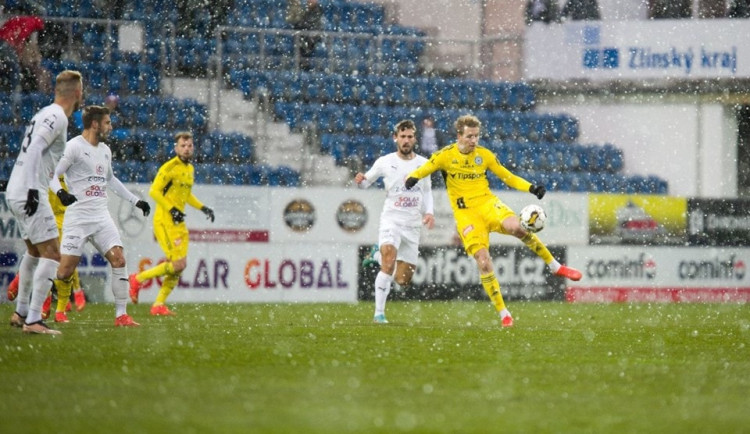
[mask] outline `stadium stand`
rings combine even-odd
[[[196,182],[242,185],[299,186],[301,174],[286,166],[271,167],[258,163],[253,137],[210,129],[208,108],[194,100],[165,96],[162,81],[172,75],[200,75],[217,66],[228,87],[241,90],[246,98],[269,98],[270,115],[294,131],[315,130],[320,154],[331,155],[340,166],[368,165],[392,148],[389,139],[391,123],[406,117],[419,121],[428,115],[447,131],[457,116],[470,112],[478,116],[485,126],[482,144],[494,151],[511,170],[556,190],[667,194],[667,182],[655,176],[624,176],[622,150],[611,144],[579,144],[579,123],[567,114],[536,113],[534,88],[522,82],[494,82],[463,78],[447,78],[421,73],[420,60],[428,41],[423,30],[388,23],[383,5],[332,0],[323,1],[325,29],[308,69],[299,68],[299,31],[293,30],[285,18],[286,0],[237,0],[218,41],[207,33],[207,18],[198,18],[193,36],[177,37],[174,32],[178,17],[168,1],[127,0],[123,21],[139,21],[144,31],[144,50],[139,53],[118,48],[118,26],[93,1],[83,0],[61,3],[50,0],[42,2],[52,20],[63,20],[74,51],[63,58],[45,58],[44,65],[54,73],[67,68],[82,70],[87,82],[87,103],[100,103],[107,94],[121,95],[114,135],[118,175],[126,182],[149,182],[157,163],[167,157],[172,131],[189,129],[197,136]],[[0,119],[0,140],[13,145],[25,121],[51,99],[47,94],[3,95]],[[505,185],[491,177],[494,189]],[[4,157],[15,155],[11,145]],[[0,175],[5,175],[6,167],[2,165]]]

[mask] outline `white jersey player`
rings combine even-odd
[[[422,179],[416,187],[410,190],[405,188],[404,182],[408,174],[428,160],[414,152],[416,140],[416,127],[411,120],[403,120],[396,125],[393,137],[397,151],[378,158],[370,170],[363,174],[357,173],[354,181],[362,188],[367,188],[379,178],[383,178],[386,190],[386,197],[379,225],[379,252],[374,246],[370,254],[380,265],[380,270],[375,279],[375,307],[374,322],[387,323],[384,312],[386,301],[394,279],[399,285],[404,286],[410,283],[416,266],[421,228],[423,224],[430,230],[434,225],[433,199],[430,177]]]
[[[139,326],[127,313],[126,308],[129,287],[125,261],[120,234],[107,208],[108,195],[111,191],[142,210],[145,217],[150,211],[150,206],[132,193],[113,175],[111,162],[112,158],[109,146],[102,141],[110,135],[112,127],[108,109],[100,106],[87,106],[83,114],[83,134],[68,141],[63,156],[56,167],[50,187],[66,206],[61,242],[61,259],[55,282],[60,297],[70,296],[73,271],[77,266],[85,244],[88,240],[109,261],[112,268],[111,286],[115,301],[115,326]],[[68,191],[64,190],[58,180],[61,175],[65,175]]]
[[[48,199],[48,189],[55,167],[63,152],[67,138],[68,117],[80,106],[83,97],[82,78],[80,72],[67,70],[56,76],[54,103],[45,107],[35,114],[25,131],[21,147],[6,188],[6,201],[15,218],[26,245],[26,252],[22,258],[19,268],[20,277],[16,308],[10,320],[11,326],[22,328],[25,333],[60,334],[57,330],[50,329],[42,320],[42,306],[50,287],[50,282],[54,277],[60,258],[58,234],[54,215]]]

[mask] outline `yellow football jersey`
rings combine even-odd
[[[472,153],[464,154],[460,152],[456,142],[434,153],[428,161],[409,175],[409,177],[423,178],[438,170],[443,171],[446,181],[447,192],[453,208],[470,208],[478,206],[495,197],[490,190],[486,172],[489,170],[510,187],[518,190],[527,192],[532,183],[512,173],[500,163],[494,153],[481,146],[476,146]]]
[[[53,211],[54,215],[62,220],[62,216],[64,216],[65,211],[67,207],[63,205],[58,197],[55,192],[48,188],[48,193],[49,201]],[[61,183],[62,188],[67,191],[67,188],[62,175],[59,179]]]
[[[185,205],[187,204],[198,209],[202,208],[203,204],[192,194],[192,187],[194,183],[194,168],[192,164],[182,162],[178,157],[174,157],[161,166],[151,186],[149,193],[157,204],[156,210],[154,214],[154,222],[172,222],[169,210],[174,207],[183,212],[185,211]]]

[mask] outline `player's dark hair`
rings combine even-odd
[[[193,138],[193,134],[191,132],[187,131],[182,131],[177,133],[176,133],[174,137],[175,143],[176,144],[182,139],[189,139]]]
[[[111,111],[107,108],[102,106],[91,105],[84,108],[82,117],[83,123],[83,129],[89,129],[94,121],[101,122],[105,115],[109,115]]]
[[[395,135],[402,131],[407,130],[414,130],[416,133],[416,127],[413,121],[406,119],[408,120],[403,120],[397,123],[395,127],[393,132],[394,134]]]

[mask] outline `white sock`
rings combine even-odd
[[[510,316],[510,313],[506,307],[505,309],[501,310],[499,314],[501,319],[505,318],[506,316]]]
[[[553,274],[556,273],[560,269],[561,265],[556,259],[554,259],[548,264],[547,264],[549,268]]]
[[[16,301],[16,310],[20,315],[25,316],[28,314],[30,298],[33,287],[33,277],[39,262],[39,258],[31,256],[28,252],[23,255],[19,265],[19,284],[18,293]]]
[[[379,271],[375,280],[375,315],[384,314],[385,306],[388,294],[390,293],[392,280],[393,280],[392,276],[387,274],[382,271]]]
[[[126,308],[127,304],[129,287],[128,278],[126,267],[116,268],[112,267],[112,278],[111,287],[115,302],[116,318],[127,313]]]
[[[52,286],[52,282],[55,278],[59,262],[46,258],[39,258],[38,264],[33,275],[33,286],[26,323],[29,324],[42,320],[41,316],[41,312],[44,301]]]

